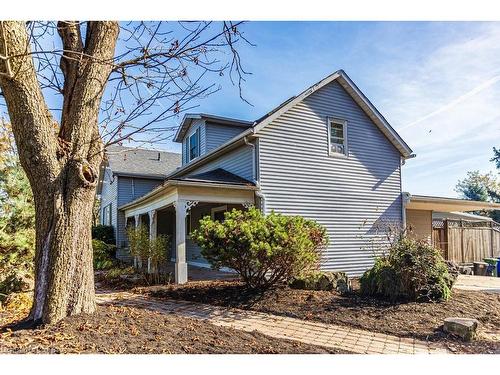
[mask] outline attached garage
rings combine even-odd
[[[491,220],[484,220],[482,224],[475,215],[470,215],[474,220],[465,219],[466,215],[457,215],[458,212],[489,210],[500,210],[500,204],[496,203],[473,201],[459,199],[427,196],[413,195],[404,192],[403,198],[405,217],[405,227],[409,229],[411,235],[415,237],[426,241],[443,250],[444,258],[460,263],[468,263],[481,260],[485,257],[495,257],[500,256],[500,224],[496,223]],[[433,213],[440,213],[440,220],[444,225],[437,226],[433,224]],[[456,213],[449,216],[443,213]],[[453,216],[461,216],[455,219]]]

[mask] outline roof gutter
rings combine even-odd
[[[407,204],[412,202],[417,203],[425,204],[446,205],[458,205],[468,209],[464,210],[458,210],[460,211],[464,211],[468,210],[472,211],[479,210],[500,210],[500,203],[496,203],[483,201],[477,201],[454,198],[429,196],[413,195],[406,192],[404,193],[407,197]]]

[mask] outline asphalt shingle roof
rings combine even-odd
[[[214,170],[194,175],[184,176],[178,179],[182,181],[204,182],[208,182],[228,184],[247,185],[253,185],[253,183],[243,178],[225,170],[220,168]]]
[[[158,177],[165,177],[176,169],[181,166],[181,154],[177,153],[137,148],[127,147],[114,145],[107,148],[106,153],[109,165],[113,173],[117,174]]]

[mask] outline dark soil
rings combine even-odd
[[[235,281],[206,281],[204,282],[193,282],[183,285],[172,285],[159,287],[137,288],[136,290],[157,297],[168,299],[179,299],[259,311],[307,320],[312,320],[343,325],[405,337],[413,337],[421,340],[442,341],[453,351],[471,353],[500,353],[500,342],[481,340],[470,343],[465,343],[444,333],[441,329],[444,319],[448,317],[466,317],[479,319],[481,331],[500,331],[500,294],[495,294],[454,290],[450,301],[439,303],[393,303],[363,296],[356,291],[344,297],[335,292],[296,290],[284,286],[263,292],[248,291],[242,283]]]
[[[110,306],[99,306],[95,314],[69,317],[52,326],[10,331],[0,328],[0,353],[168,353],[314,353],[342,353],[342,351],[304,344],[287,340],[276,339],[257,333],[248,333],[228,328],[215,326],[198,320],[171,315],[166,315],[142,309],[108,305]],[[3,324],[9,320],[8,313],[4,311],[0,317]]]

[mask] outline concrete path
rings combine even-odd
[[[127,292],[103,292],[96,295],[99,304],[110,303],[133,307],[139,307],[168,314],[172,314],[204,320],[214,325],[228,327],[249,332],[256,331],[272,337],[294,340],[309,344],[332,348],[342,349],[350,352],[362,354],[423,354],[448,353],[447,349],[435,343],[426,342],[408,338],[404,338],[331,324],[327,324],[245,310],[227,308],[204,304],[174,300],[166,301]]]
[[[471,275],[459,275],[453,287],[455,289],[496,293],[500,293],[500,278],[498,277],[475,276]]]

